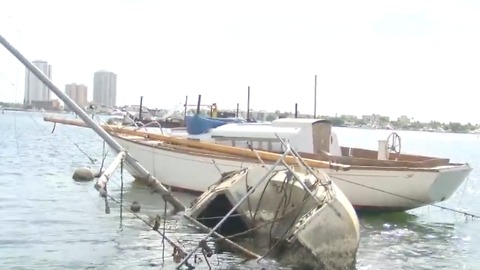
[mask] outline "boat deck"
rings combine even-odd
[[[448,163],[448,160],[444,159],[437,159],[415,162],[410,161],[380,160],[376,160],[353,157],[341,157],[329,156],[329,161],[350,166],[353,168],[365,169],[366,168],[389,169],[408,170],[437,170],[435,171],[444,170],[464,170],[471,167],[467,164]],[[130,141],[157,148],[173,148],[180,150],[200,154],[215,155],[216,157],[233,158],[234,155],[211,150],[200,149],[186,146],[174,145],[160,141],[161,140],[146,138],[142,136],[134,135],[117,134],[116,136]],[[319,154],[299,153],[304,158],[322,161],[327,161],[321,158]],[[439,165],[435,165],[436,162]]]

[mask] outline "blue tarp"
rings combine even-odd
[[[213,118],[204,116],[196,115],[191,116],[185,116],[185,123],[188,134],[193,135],[197,135],[207,133],[211,129],[224,125],[228,123],[241,123],[246,122],[242,119],[234,118]]]

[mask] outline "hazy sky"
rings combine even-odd
[[[318,114],[353,114],[358,115],[376,113],[396,117],[403,114],[422,120],[436,119],[441,121],[480,122],[480,116],[477,112],[480,86],[480,1],[412,1],[231,1],[194,1],[124,0],[106,1],[0,0],[0,33],[31,60],[40,59],[48,61],[53,67],[53,82],[63,90],[66,83],[85,83],[89,88],[89,97],[92,97],[93,72],[103,68],[118,73],[117,104],[136,103],[143,94],[145,106],[169,108],[184,101],[187,94],[193,104],[200,93],[205,103],[217,102],[220,109],[235,108],[237,101],[245,110],[247,98],[247,86],[251,87],[251,108],[258,109],[292,111],[297,101],[300,112],[313,113],[314,74],[318,75]],[[0,46],[0,100],[23,101],[24,68]]]

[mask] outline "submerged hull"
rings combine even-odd
[[[459,165],[457,166],[445,166],[432,169],[380,168],[371,168],[365,167],[353,168],[347,171],[339,171],[332,169],[321,169],[330,176],[332,180],[343,192],[357,210],[392,211],[403,211],[431,204],[445,200],[452,196],[468,175],[472,169],[467,165]],[[229,157],[213,158],[206,154],[190,153],[186,150],[182,151],[171,149],[157,148],[139,141],[114,136],[115,140],[123,147],[151,173],[164,184],[174,189],[192,192],[202,193],[218,179],[222,173],[252,166],[259,163],[250,160],[234,159]],[[138,177],[138,173],[127,167],[132,176]]]
[[[281,261],[288,263],[308,262],[313,267],[324,269],[351,269],[354,264],[360,238],[358,218],[351,204],[338,187],[330,182],[317,172],[317,177],[300,171],[296,172],[298,181],[294,179],[288,171],[282,167],[269,174],[267,168],[260,166],[255,166],[235,172],[224,177],[200,196],[191,207],[190,216],[206,226],[212,228],[219,224],[221,218],[236,205],[239,205],[218,229],[221,234],[227,235],[247,233],[261,233],[269,235],[270,243],[264,243],[263,248],[261,241],[256,241],[255,251],[263,249],[268,250],[270,245],[274,245],[273,254]],[[245,201],[241,200],[253,186],[257,186]],[[299,181],[312,183],[307,192]],[[319,181],[313,184],[317,178]]]

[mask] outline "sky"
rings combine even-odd
[[[105,69],[117,73],[117,104],[138,104],[141,95],[147,107],[171,108],[189,98],[189,103],[194,104],[200,93],[204,104],[218,103],[219,109],[235,109],[237,102],[245,111],[247,102],[247,87],[251,88],[251,108],[255,110],[282,111],[293,111],[296,102],[300,113],[314,113],[314,79],[317,74],[317,113],[324,115],[346,114],[361,115],[374,113],[394,117],[406,115],[420,121],[438,120],[444,122],[480,123],[480,115],[477,111],[480,94],[480,0],[431,1],[414,0],[370,1],[224,1],[84,0],[0,0],[0,34],[4,37],[31,61],[39,59],[47,61],[52,65],[52,81],[63,90],[66,83],[82,83],[88,86],[90,100],[93,95],[93,72]],[[4,49],[0,46],[0,100],[22,102],[24,90],[24,67]]]

